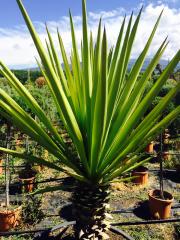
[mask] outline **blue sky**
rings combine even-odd
[[[143,45],[148,36],[148,34],[162,8],[166,8],[159,31],[159,38],[155,39],[153,47],[150,53],[150,58],[157,47],[166,35],[169,35],[171,43],[168,51],[164,57],[167,59],[172,57],[174,53],[178,50],[178,46],[180,41],[179,37],[180,33],[178,27],[180,28],[180,0],[128,0],[87,0],[87,7],[89,14],[89,20],[91,28],[95,33],[98,23],[98,18],[103,15],[104,22],[109,30],[109,46],[114,43],[122,18],[125,12],[128,16],[133,9],[136,15],[141,5],[144,5],[144,14],[142,17],[142,22],[136,44],[135,50],[132,57],[135,57],[141,50],[141,45]],[[22,67],[34,65],[34,57],[36,54],[32,41],[24,25],[24,21],[18,8],[16,0],[1,0],[0,17],[0,59],[2,59],[10,66],[15,66]],[[68,14],[68,9],[70,8],[74,16],[76,29],[80,43],[81,29],[81,0],[66,0],[62,1],[58,0],[22,0],[42,39],[42,41],[45,37],[45,33],[43,25],[47,21],[51,31],[54,38],[55,38],[55,27],[59,27],[64,38],[66,49],[70,52],[71,45],[69,31],[69,23],[67,18]]]
[[[60,19],[63,16],[67,15],[69,7],[74,15],[81,15],[81,0],[63,0],[65,1],[57,0],[23,0],[25,6],[30,14],[31,18],[35,21],[43,21],[41,22],[56,20]],[[145,6],[151,3],[156,5],[161,3],[166,4],[171,8],[180,8],[180,0],[164,0],[160,1],[156,0],[146,0],[142,1],[136,0],[105,0],[87,0],[87,7],[88,11],[94,12],[105,11],[110,11],[120,7],[126,8],[126,11],[132,10],[138,6],[142,4]],[[16,1],[17,0],[1,0],[0,17],[0,28],[5,27],[12,27],[16,25],[19,25],[24,23],[23,19],[20,14]]]

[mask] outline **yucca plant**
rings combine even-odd
[[[17,125],[20,129],[57,158],[56,162],[51,162],[35,156],[2,148],[0,150],[18,157],[26,159],[66,173],[75,178],[76,186],[72,197],[76,222],[76,239],[99,239],[106,238],[106,211],[109,199],[109,186],[111,181],[116,178],[149,160],[139,155],[142,149],[180,113],[180,106],[175,109],[162,119],[162,112],[177,92],[179,88],[179,83],[158,103],[148,115],[144,116],[153,99],[157,96],[161,88],[180,59],[180,51],[175,55],[148,93],[144,96],[146,85],[152,73],[168,44],[166,38],[139,79],[138,77],[144,62],[162,14],[161,13],[143,50],[137,59],[130,71],[128,71],[128,65],[142,10],[142,8],[134,22],[132,13],[125,29],[126,19],[123,20],[115,47],[108,50],[107,42],[106,29],[102,30],[101,18],[99,22],[97,37],[94,41],[88,30],[87,23],[86,4],[85,0],[82,1],[82,28],[83,36],[80,55],[78,49],[72,16],[70,12],[70,21],[72,40],[71,62],[70,64],[59,31],[57,33],[64,66],[63,70],[50,33],[47,28],[48,41],[46,41],[47,51],[45,49],[21,1],[17,0],[18,4],[39,54],[41,61],[37,61],[53,97],[58,112],[62,121],[72,140],[77,152],[77,157],[73,157],[67,146],[42,109],[34,98],[7,67],[4,63],[0,62],[1,68],[0,72],[8,81],[38,118],[38,123],[30,116],[4,91],[0,88],[0,106],[4,111],[0,110],[2,115]],[[60,189],[61,186],[48,188],[52,191]]]

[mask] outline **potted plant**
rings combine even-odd
[[[179,51],[170,62],[148,93],[143,96],[146,85],[167,44],[165,39],[140,79],[138,77],[146,57],[150,45],[161,17],[161,13],[149,38],[143,50],[131,70],[127,73],[129,59],[142,10],[132,25],[132,15],[129,21],[127,29],[123,35],[126,21],[124,18],[112,58],[108,58],[109,54],[107,46],[106,29],[103,34],[100,20],[96,42],[94,45],[93,40],[89,40],[87,24],[86,4],[85,0],[82,1],[83,16],[82,21],[83,31],[81,64],[72,17],[70,13],[70,21],[72,37],[72,47],[71,66],[69,65],[62,39],[58,32],[58,37],[64,64],[65,77],[61,64],[50,33],[46,28],[49,40],[48,46],[51,50],[51,58],[44,48],[28,15],[21,1],[16,0],[28,27],[41,59],[39,66],[46,81],[62,121],[73,142],[76,152],[71,152],[46,114],[33,97],[5,65],[0,61],[0,72],[17,91],[38,118],[40,122],[37,122],[0,88],[0,105],[7,113],[6,117],[10,119],[23,131],[55,157],[56,161],[48,161],[31,154],[0,148],[1,151],[23,158],[66,173],[75,179],[75,185],[72,196],[74,218],[77,222],[74,228],[75,234],[75,239],[107,239],[108,224],[106,220],[106,213],[108,206],[110,190],[110,184],[113,179],[143,164],[151,158],[150,156],[142,160],[139,154],[152,139],[180,113],[180,107],[176,108],[161,120],[157,122],[167,104],[177,93],[179,85],[174,87],[143,119],[144,114],[154,98],[158,93],[172,71],[179,61],[180,57]],[[60,185],[48,187],[42,191],[56,191],[64,187]]]
[[[160,163],[160,189],[150,190],[148,194],[149,196],[149,205],[151,216],[156,219],[165,219],[170,217],[171,213],[171,209],[172,203],[174,199],[172,195],[173,194],[167,193],[169,192],[164,191],[163,180],[163,157],[162,152],[163,154],[163,150],[162,133],[161,135],[161,142],[160,140],[161,148],[159,157]]]
[[[19,181],[20,181],[22,188],[21,186],[22,192],[32,192],[34,190],[35,182],[35,176],[37,172],[33,170],[32,165],[33,164],[29,164],[26,160],[25,167],[25,169],[19,173]]]
[[[145,151],[148,153],[152,154],[154,151],[154,143],[152,140],[146,147]]]
[[[34,190],[35,180],[36,171],[33,170],[33,164],[31,163],[28,162],[30,161],[25,160],[25,167],[19,174],[19,179],[22,185],[22,191],[25,192],[32,192]],[[29,144],[28,139],[28,135],[26,138],[25,146],[26,150],[26,154],[30,154]]]
[[[163,155],[163,159],[166,161],[167,161],[171,160],[171,156],[169,152],[170,151],[164,151],[162,155]]]
[[[153,218],[158,219],[166,219],[170,217],[171,215],[171,209],[172,203],[174,199],[172,195],[172,194],[169,193],[165,191],[163,191],[163,196],[161,190],[156,189],[154,190],[150,190],[148,194],[149,196],[149,204],[151,215]]]
[[[18,225],[20,221],[21,217],[21,206],[13,205],[11,204],[10,206],[9,189],[10,172],[9,161],[9,154],[7,154],[5,164],[5,179],[6,185],[5,198],[5,202],[0,205],[0,231],[3,232],[8,230]],[[7,122],[7,140],[6,138],[7,143],[6,146],[8,150],[10,148],[11,128],[10,123]]]
[[[141,185],[146,185],[148,182],[148,168],[143,166],[141,166],[137,167],[137,168],[133,170],[132,175],[133,176],[135,177],[133,180],[134,183]]]

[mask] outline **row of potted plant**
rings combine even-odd
[[[6,204],[2,204],[0,207],[0,231],[7,231],[12,228],[16,227],[19,224],[21,216],[21,212],[22,206],[21,208],[21,203],[12,203],[11,205],[10,200],[7,205],[7,201],[6,199]],[[32,193],[35,188],[35,180],[37,172],[34,170],[33,170],[31,165],[27,164],[26,163],[26,167],[19,173],[19,179],[21,188],[21,192],[24,194],[25,193]]]
[[[151,190],[148,192],[149,200],[149,205],[151,216],[156,219],[165,219],[170,217],[171,215],[171,209],[172,203],[174,199],[172,195],[172,194],[169,193],[163,190],[163,161],[167,161],[169,158],[169,152],[167,152],[169,141],[170,134],[168,133],[168,129],[165,129],[164,133],[162,134],[161,132],[159,139],[160,150],[158,158],[160,163],[160,189]],[[141,166],[139,168],[133,171],[132,175],[135,176],[134,181],[137,184],[147,184],[148,182],[148,168]],[[148,154],[153,154],[155,153],[154,148],[154,143],[152,140],[147,146],[145,150]]]
[[[149,204],[151,213],[154,218],[161,218],[161,219],[170,217],[171,206],[173,199],[172,195],[166,192],[164,192],[165,195],[163,200],[161,195],[160,197],[160,191],[158,190],[153,190],[155,191],[150,190],[148,196],[149,194]],[[18,224],[19,220],[20,207],[19,207],[12,210],[9,210],[4,212],[0,212],[1,219],[0,224],[0,229],[1,231],[5,231],[9,229],[13,226],[14,227]],[[25,192],[32,192],[34,189],[35,180],[35,176],[36,172],[33,170],[31,165],[30,164],[26,164],[25,169],[19,173],[19,179],[22,184],[22,191]],[[132,171],[132,176],[136,176],[133,180],[134,183],[144,185],[148,183],[148,168],[141,166]],[[35,168],[38,170],[40,169]]]
[[[1,159],[0,157],[1,166],[0,171],[1,175],[3,172],[3,168],[5,168],[4,174],[5,178],[6,187],[5,194],[5,202],[0,205],[0,231],[7,231],[12,228],[16,227],[20,223],[21,219],[22,204],[19,202],[11,203],[10,198],[9,192],[10,184],[10,155],[1,153]],[[29,193],[33,191],[34,190],[35,182],[35,178],[37,171],[34,170],[32,164],[29,164],[28,161],[25,161],[25,168],[19,172],[19,174],[18,178],[20,183],[22,193]],[[11,130],[11,124],[8,122],[6,122],[6,129],[7,129],[5,141],[6,147],[11,150],[11,145],[14,141],[13,133]],[[21,148],[25,146],[26,151],[28,154],[29,150],[29,143],[28,138],[24,139],[24,135],[21,135],[18,139],[18,141],[26,140],[22,144]],[[2,166],[3,162],[3,158],[4,160],[4,166]],[[19,147],[19,141],[18,144],[17,144]]]
[[[172,203],[174,199],[172,195],[169,193],[165,191],[163,191],[163,194],[160,190],[156,189],[154,190],[150,190],[148,191],[149,203],[149,207],[152,218],[157,219],[165,219],[170,217],[171,215],[171,209]],[[148,168],[142,166],[137,169],[136,169],[132,172],[132,176],[136,176],[135,177],[132,181],[136,184],[142,185],[146,185],[148,182]]]

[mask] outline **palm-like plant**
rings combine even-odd
[[[138,154],[149,142],[180,113],[180,107],[178,107],[161,120],[162,112],[177,92],[179,88],[179,84],[170,91],[147,116],[143,117],[151,103],[180,59],[180,51],[176,54],[148,93],[144,96],[145,87],[153,71],[167,46],[167,38],[162,44],[139,80],[138,77],[162,14],[161,13],[143,50],[128,73],[128,64],[142,10],[138,15],[133,24],[132,20],[133,14],[129,20],[125,31],[125,18],[124,18],[115,48],[108,51],[105,27],[102,33],[101,19],[99,23],[97,38],[94,45],[92,35],[88,32],[85,0],[82,1],[82,10],[83,14],[82,23],[83,38],[81,48],[81,60],[79,55],[72,17],[70,12],[70,21],[72,40],[71,69],[60,34],[57,32],[64,65],[64,72],[62,67],[50,33],[47,28],[48,39],[46,52],[24,7],[21,0],[17,0],[18,4],[39,54],[41,60],[38,64],[47,82],[59,114],[77,150],[78,158],[72,157],[66,145],[61,137],[37,102],[27,90],[7,67],[0,61],[1,68],[0,72],[23,99],[39,120],[41,126],[30,116],[4,91],[0,88],[0,110],[2,115],[10,120],[29,136],[57,158],[59,162],[52,163],[35,156],[2,148],[0,150],[7,153],[36,162],[57,170],[65,172],[76,179],[76,187],[72,199],[75,208],[76,230],[80,239],[100,239],[106,229],[105,219],[109,193],[109,185],[112,180],[148,160],[143,158]],[[55,187],[50,190],[56,190],[60,188]]]

